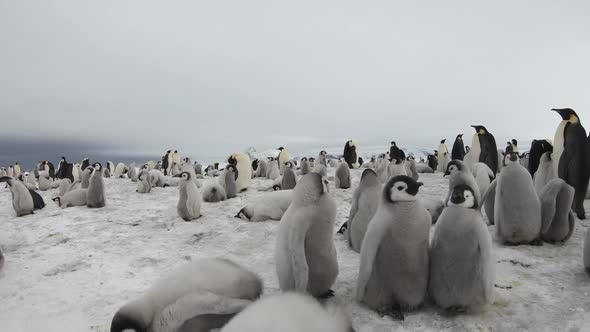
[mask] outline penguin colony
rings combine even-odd
[[[351,249],[360,255],[355,295],[358,302],[379,314],[402,320],[410,312],[421,309],[427,298],[443,311],[455,314],[485,309],[494,299],[494,265],[489,225],[495,229],[497,242],[507,246],[565,242],[571,237],[578,219],[586,218],[583,206],[590,178],[590,142],[576,112],[570,109],[553,109],[562,117],[553,141],[541,139],[533,141],[530,151],[520,154],[517,139],[509,140],[504,151],[498,150],[494,136],[483,125],[474,125],[475,133],[470,147],[463,145],[463,134],[457,135],[450,153],[443,138],[434,152],[418,162],[392,141],[389,150],[365,163],[359,154],[358,142],[347,140],[339,163],[322,150],[316,158],[291,159],[285,147],[279,148],[276,157],[251,160],[248,154],[234,153],[228,156],[225,168],[216,163],[205,168],[187,158],[181,160],[178,150],[168,150],[159,162],[146,162],[139,169],[136,164],[90,163],[88,159],[72,164],[62,157],[56,170],[49,161],[40,161],[31,172],[23,172],[18,164],[0,169],[0,182],[5,182],[12,193],[12,205],[17,217],[24,217],[46,206],[37,190],[60,190],[54,201],[62,208],[81,206],[100,208],[107,206],[104,177],[127,178],[136,183],[138,194],[153,194],[154,188],[178,187],[177,215],[187,222],[199,219],[203,202],[214,204],[224,200],[240,198],[244,191],[256,191],[249,184],[253,177],[273,180],[273,186],[239,211],[234,217],[253,222],[279,220],[274,252],[276,275],[281,294],[264,297],[261,277],[228,259],[208,258],[190,262],[169,273],[138,297],[116,310],[111,323],[111,331],[208,331],[213,328],[227,331],[354,331],[349,317],[342,309],[317,302],[335,296],[339,269],[334,240],[337,205],[329,189],[331,180],[337,190],[354,190],[347,223],[341,228]],[[449,182],[448,193],[442,201],[423,198],[420,194],[420,173],[442,172]],[[588,232],[580,261],[590,275],[590,236]],[[351,182],[351,170],[363,167],[359,184]],[[206,176],[219,179],[202,189],[200,180]],[[334,178],[327,178],[328,167],[334,168]],[[0,269],[6,261],[0,250]]]

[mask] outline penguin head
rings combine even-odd
[[[465,146],[465,150],[467,153],[470,152],[470,147],[469,146]]]
[[[237,158],[236,160],[235,155],[231,155],[228,159],[227,161],[229,164],[236,165],[237,163]]]
[[[317,201],[323,195],[329,191],[328,186],[327,179],[319,174],[314,172],[304,175],[296,185],[293,192],[293,201],[304,204],[313,203]]]
[[[511,141],[512,145],[517,146],[518,144],[517,140],[516,139],[512,139]]]
[[[395,146],[394,147],[396,146],[396,142],[394,141],[392,141],[390,142],[391,146]]]
[[[176,177],[180,177],[181,181],[187,181],[191,180],[191,174],[188,172],[181,172],[180,174],[173,176]]]
[[[445,173],[444,176],[448,176],[453,174],[456,172],[461,172],[465,170],[465,165],[459,160],[452,160],[448,165]]]
[[[440,144],[445,144],[446,140],[447,139],[444,139],[440,141]]]
[[[505,161],[503,162],[504,166],[506,166],[512,164],[519,164],[519,157],[518,153],[514,152],[509,152],[507,153],[506,153],[503,160]]]
[[[284,149],[284,147],[279,147],[278,149],[279,151],[283,151]]]
[[[579,119],[577,114],[573,109],[569,108],[565,108],[561,109],[552,109],[552,111],[554,111],[558,113],[562,118],[562,120],[572,122],[578,122],[578,118]]]
[[[95,163],[94,166],[94,171],[101,171],[102,167],[103,166],[99,163]]]
[[[327,152],[324,150],[323,149],[320,153],[320,155],[324,155],[323,156],[327,155]]]
[[[423,183],[415,181],[414,179],[408,176],[402,175],[400,176],[396,176],[390,179],[385,186],[383,192],[385,201],[390,203],[416,201],[419,188]]]
[[[290,161],[288,161],[284,163],[287,168],[293,168],[293,163]]]
[[[412,161],[415,160],[414,156],[413,155],[409,155],[407,158],[408,161]]]
[[[115,315],[112,320],[110,332],[121,332],[130,330],[137,332],[147,332],[148,328],[148,323],[144,313],[142,313],[141,307],[133,302],[131,302],[120,309]]]
[[[251,218],[253,214],[250,208],[251,207],[244,207],[239,211],[235,217],[236,218],[244,219],[245,220],[249,221]]]
[[[390,158],[390,162],[397,165],[397,164],[401,164],[402,160],[397,156],[392,157],[394,158]]]
[[[301,162],[306,161],[309,159],[307,157],[303,157],[301,160]]]
[[[275,191],[280,191],[282,189],[280,184],[274,184],[272,188],[274,192]]]
[[[308,161],[314,162],[315,160],[316,159],[312,157],[308,159],[310,160]]]
[[[463,134],[458,134],[456,138],[458,140],[462,140],[462,138]]]
[[[60,205],[61,199],[59,196],[52,199],[52,202],[53,200],[56,204],[57,202],[57,205]]]
[[[473,189],[468,186],[464,184],[462,184],[453,188],[451,196],[448,203],[449,206],[459,206],[467,208],[477,208],[476,198],[474,194]]]
[[[486,128],[484,126],[480,125],[472,125],[471,128],[472,126],[475,130],[477,134],[482,135],[487,133],[488,132]]]

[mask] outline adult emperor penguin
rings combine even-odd
[[[83,171],[89,166],[90,166],[89,160],[88,158],[84,158],[81,164],[81,170]]]
[[[486,197],[489,200],[493,200],[494,208],[494,220],[496,227],[497,237],[501,243],[512,245],[526,244],[530,243],[535,245],[540,243],[541,221],[541,204],[534,187],[530,174],[518,161],[518,153],[511,152],[507,154],[504,159],[504,166],[502,171],[495,181],[490,185],[490,191],[495,190],[495,195]]]
[[[5,182],[7,183],[10,189],[12,196],[12,204],[15,211],[17,217],[33,214],[34,208],[34,202],[30,192],[22,182],[16,179],[9,177],[0,177],[0,183]]]
[[[338,274],[338,267],[337,256],[333,238],[333,231],[336,215],[336,203],[329,193],[328,180],[317,173],[310,173],[302,177],[293,192],[293,201],[281,219],[278,231],[275,252],[276,269],[281,290],[288,291],[307,292],[315,297],[328,297],[333,295],[331,288],[335,281]]]
[[[446,168],[447,165],[445,163],[446,159],[444,154],[448,154],[448,150],[445,143],[447,139],[443,139],[442,141],[441,139],[438,149],[438,165],[437,172],[445,172]]]
[[[392,141],[390,147],[389,154],[389,158],[392,159],[397,157],[398,159],[402,160],[402,161],[406,159],[406,156],[404,151],[398,147],[395,141]]]
[[[552,109],[562,117],[562,120],[558,127],[555,135],[553,155],[554,169],[557,176],[573,187],[575,190],[573,209],[579,219],[585,219],[585,210],[583,204],[588,188],[590,177],[590,149],[587,142],[587,135],[586,131],[582,125],[578,116],[575,111],[569,108],[563,109]]]
[[[164,156],[162,156],[161,168],[165,175],[167,175],[168,174],[169,158],[171,151],[172,150],[167,150]]]
[[[283,147],[279,147],[278,150],[279,150],[279,154],[277,158],[280,170],[280,175],[282,175],[284,174],[285,164],[290,159],[287,150]]]
[[[9,167],[7,169],[7,175],[8,177],[15,178],[14,172],[14,168],[13,165],[9,165]]]
[[[21,175],[22,171],[20,166],[18,162],[16,164],[15,162],[14,171],[14,177],[17,178]]]
[[[75,180],[73,176],[73,165],[66,160],[66,159],[63,155],[58,165],[58,168],[56,174],[55,174],[58,179],[62,179],[67,178],[72,182],[76,181]]]
[[[129,170],[129,166],[128,168],[124,163],[120,162],[119,162],[116,167],[115,169],[114,176],[116,178],[123,178],[124,176],[124,175],[128,174]]]
[[[251,180],[252,176],[252,171],[251,164],[249,158],[246,154],[240,153],[233,153],[228,159],[228,163],[234,165],[236,168],[238,173],[238,177],[236,181],[237,187],[237,191],[240,192],[247,190]]]
[[[300,162],[300,173],[301,175],[305,175],[309,173],[311,168],[307,157],[303,157]]]
[[[443,309],[455,312],[462,312],[468,309],[477,308],[492,302],[494,287],[494,262],[492,258],[492,240],[481,214],[479,204],[474,193],[476,189],[463,184],[453,188],[452,195],[436,225],[430,251],[430,264],[429,293],[436,304]]]
[[[107,161],[106,164],[106,168],[109,172],[109,175],[112,176],[114,175],[115,167],[113,162],[111,161]]]
[[[452,160],[459,160],[463,161],[466,153],[465,150],[464,143],[462,138],[464,134],[458,134],[453,145],[452,150],[451,156]]]
[[[514,152],[519,153],[518,147],[518,143],[516,139],[512,139],[512,140],[507,142],[507,147],[506,145],[505,153]]]
[[[471,154],[472,164],[479,162],[486,163],[491,170],[496,175],[498,171],[498,154],[496,142],[494,137],[484,126],[478,125],[472,125],[476,132],[473,137]]]
[[[343,189],[347,189],[351,187],[351,179],[349,167],[347,162],[340,162],[335,172],[335,188]]]
[[[567,241],[573,233],[575,224],[575,217],[571,209],[572,204],[575,192],[574,188],[561,179],[555,178],[548,183],[539,193],[539,197],[541,202],[541,214],[542,218],[541,239],[547,242]]]
[[[285,163],[285,167],[281,183],[281,189],[284,190],[289,190],[294,189],[297,183],[297,177],[295,171],[295,167],[292,161],[288,161]]]
[[[553,163],[552,156],[551,152],[546,152],[540,157],[539,164],[533,177],[534,184],[536,193],[539,194],[548,182],[555,178],[555,174],[553,168],[554,164]]]
[[[87,206],[90,208],[101,208],[105,206],[106,202],[105,198],[103,174],[102,170],[102,166],[99,162],[94,165],[94,170],[90,178],[87,196]]]
[[[230,321],[227,325],[222,328],[221,332],[258,332],[262,331],[269,332],[350,332],[354,331],[349,317],[340,309],[336,307],[329,307],[325,308],[316,300],[311,297],[302,294],[292,293],[285,293],[262,298],[249,306]]]
[[[431,217],[427,210],[417,201],[419,188],[422,184],[407,176],[392,177],[383,188],[381,200],[378,210],[370,222],[361,247],[360,266],[356,299],[382,314],[387,314],[398,319],[404,319],[402,311],[414,309],[421,305],[426,295],[428,279],[429,255],[428,251]]]
[[[236,181],[239,177],[239,173],[236,168],[232,163],[226,166],[222,176],[219,178],[224,180],[219,182],[223,186],[226,193],[226,196],[228,199],[236,197],[237,193],[237,185]]]
[[[553,153],[553,147],[552,143],[548,140],[533,140],[531,144],[529,155],[529,165],[528,169],[533,177],[537,171],[539,167],[540,161],[543,155],[547,152]],[[553,173],[553,168],[551,168],[551,169]]]
[[[82,172],[81,167],[79,163],[74,163],[72,173],[74,181],[73,182],[79,181],[81,173]]]
[[[139,173],[138,177],[137,178],[137,187],[138,185],[136,192],[139,193],[150,193],[152,188],[152,184],[151,180],[152,178],[147,168],[142,168]]]
[[[186,263],[158,281],[138,299],[130,302],[121,307],[114,316],[111,325],[110,332],[121,332],[130,330],[139,331],[181,331],[204,332],[222,327],[237,313],[261,296],[263,289],[262,280],[255,274],[235,263],[226,259],[214,258],[205,258]]]
[[[348,141],[347,141],[344,148],[343,155],[344,160],[347,164],[350,169],[354,168],[358,168],[358,156],[357,147],[355,143],[351,140],[350,140]]]
[[[379,203],[382,190],[382,186],[375,171],[366,168],[362,173],[360,183],[353,193],[352,204],[348,219],[348,240],[350,248],[357,252],[360,252],[363,239],[370,221],[376,213]]]
[[[179,189],[179,200],[177,206],[178,215],[185,221],[190,221],[199,218],[201,215],[200,211],[202,198],[201,194],[190,172],[183,172],[176,176],[181,178]]]
[[[266,193],[261,197],[242,208],[235,217],[254,222],[270,220],[280,220],[288,208],[292,201],[293,197],[293,190],[280,190]]]

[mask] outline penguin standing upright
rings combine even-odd
[[[297,176],[296,176],[294,163],[291,161],[287,161],[285,166],[284,173],[281,182],[281,189],[284,190],[289,190],[294,189],[297,183]]]
[[[488,167],[494,172],[494,178],[498,171],[498,154],[496,142],[494,136],[490,133],[487,130],[484,126],[478,125],[472,125],[476,132],[473,138],[471,154],[472,158],[471,164],[474,164],[478,162],[482,162],[488,165]]]
[[[249,158],[246,154],[240,153],[233,153],[228,159],[228,163],[234,165],[238,173],[238,177],[236,181],[237,187],[237,192],[241,192],[247,190],[248,187],[252,178],[252,172],[251,163]]]
[[[452,148],[452,152],[451,156],[452,160],[459,160],[463,161],[465,156],[465,150],[464,143],[462,138],[463,134],[458,134],[460,135],[457,135],[454,143]]]
[[[26,186],[22,182],[17,180],[10,177],[0,177],[0,183],[5,182],[9,185],[12,196],[12,204],[18,218],[29,214],[33,214],[34,208],[34,201],[32,196]]]
[[[539,167],[541,158],[546,152],[552,153],[553,149],[552,141],[544,140],[532,140],[531,147],[529,153],[529,160],[528,169],[533,178]]]
[[[442,141],[441,139],[438,149],[438,166],[436,171],[439,172],[445,172],[447,167],[445,163],[446,159],[446,155],[448,155],[448,150],[445,144],[446,140],[447,139],[443,139]]]
[[[60,161],[58,165],[58,169],[55,175],[58,179],[62,179],[67,178],[72,182],[76,181],[75,180],[73,176],[73,166],[71,163],[67,162],[66,158],[62,156]]]
[[[105,206],[105,199],[104,186],[103,173],[101,164],[97,163],[94,166],[94,171],[93,171],[89,181],[89,185],[87,195],[87,206],[90,208],[101,208]]]
[[[278,150],[280,151],[277,160],[278,158],[278,162],[280,173],[281,176],[282,174],[283,176],[286,165],[285,163],[288,161],[289,161],[289,155],[287,151],[284,147],[279,147]]]
[[[90,165],[89,160],[88,158],[84,158],[81,164],[81,170],[83,171]]]
[[[177,206],[177,214],[185,221],[190,221],[199,218],[201,215],[200,211],[202,198],[201,194],[190,172],[183,172],[175,177],[181,177],[179,188],[179,200]],[[233,167],[230,164],[229,167]]]
[[[436,155],[432,154],[429,154],[427,157],[428,165],[432,170],[433,172],[437,170],[438,166],[438,161]]]
[[[17,178],[21,175],[21,168],[18,162],[16,164],[15,162],[14,171],[14,177]]]
[[[575,111],[569,108],[563,109],[552,109],[562,117],[562,121],[559,125],[555,134],[553,155],[554,169],[557,173],[556,175],[574,188],[575,192],[573,205],[573,209],[579,219],[585,219],[584,201],[588,187],[590,176],[590,153],[587,141],[587,136],[586,131],[582,125],[578,116]]]
[[[344,160],[348,165],[350,169],[354,168],[358,161],[358,157],[356,149],[356,146],[352,140],[348,140],[350,141],[347,141],[344,148],[343,155]]]
[[[389,152],[389,158],[392,159],[396,157],[403,161],[404,159],[405,161],[406,157],[405,152],[398,147],[395,141],[392,141],[391,144]]]

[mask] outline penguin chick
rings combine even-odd
[[[177,206],[178,215],[185,221],[190,221],[199,218],[201,215],[200,211],[202,198],[199,190],[190,173],[188,172],[183,172],[175,177],[181,178],[179,189],[179,200]]]
[[[293,196],[293,190],[283,190],[263,194],[263,196],[241,209],[235,217],[254,222],[258,221],[275,220],[280,220],[291,203]]]

